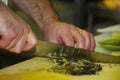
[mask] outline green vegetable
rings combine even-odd
[[[64,54],[64,53],[59,54],[61,55],[56,55],[56,53],[51,54],[50,52],[50,55],[47,56],[51,57],[51,59],[54,63],[54,65],[53,66],[49,66],[48,71],[50,71],[62,73],[76,75],[91,74],[95,74],[99,71],[102,70],[102,66],[100,64],[96,64],[93,62],[83,59],[73,59],[75,58],[70,59],[66,58],[69,56],[65,55]]]
[[[119,39],[120,41],[120,32],[114,32],[112,33],[111,33],[110,37],[111,35],[111,39]]]
[[[102,47],[108,50],[115,51],[120,51],[120,32],[114,32],[110,34],[110,39],[105,40],[101,41],[99,41],[99,45],[100,43]]]
[[[120,40],[118,39],[106,39],[108,40],[99,41],[100,44],[105,45],[120,45]]]
[[[117,45],[102,45],[102,47],[104,47],[106,49],[114,51],[120,51],[120,45],[116,46]]]

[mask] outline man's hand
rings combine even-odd
[[[94,50],[95,46],[95,43],[94,38],[92,34],[84,30],[80,29],[75,26],[74,25],[61,22],[54,22],[48,25],[44,26],[43,30],[45,34],[45,40],[50,42],[62,44],[62,43],[69,46],[74,46],[75,42],[76,43],[78,48],[83,48],[87,50]]]
[[[2,10],[0,13],[0,38],[1,36],[0,41],[0,48],[7,50],[12,52],[19,53],[23,51],[27,51],[31,49],[37,44],[37,40],[35,36],[30,28],[28,24],[27,24],[19,17],[10,10],[5,7],[4,7],[0,10]]]

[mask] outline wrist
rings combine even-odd
[[[48,26],[54,23],[54,24],[60,21],[59,19],[55,18],[49,18],[40,22],[40,25],[42,29],[47,26]]]

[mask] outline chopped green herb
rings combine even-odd
[[[102,70],[102,66],[100,64],[96,64],[93,62],[83,59],[74,59],[72,58],[71,60],[67,58],[67,56],[63,53],[61,53],[59,57],[59,55],[56,55],[56,53],[53,53],[51,57],[51,55],[48,56],[52,58],[51,59],[54,63],[54,65],[49,67],[48,70],[49,71],[55,71],[56,72],[68,74],[77,75],[89,74],[92,75],[90,74],[95,74],[99,71]]]

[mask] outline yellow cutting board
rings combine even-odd
[[[47,72],[45,69],[49,66],[53,64],[46,58],[36,57],[31,59],[17,64],[6,68],[0,70],[0,80],[120,80],[120,64],[105,64],[101,63],[102,67],[103,65],[103,70],[101,71],[96,75],[89,75],[75,76],[62,74],[50,72]]]

